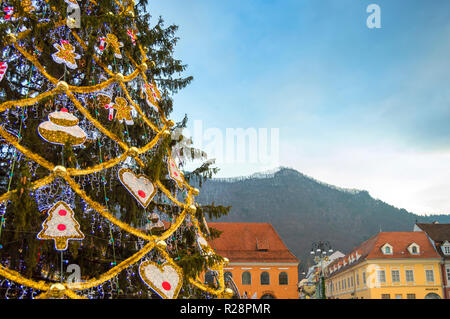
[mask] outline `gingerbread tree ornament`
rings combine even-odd
[[[56,250],[66,250],[68,247],[68,240],[80,240],[84,239],[84,234],[80,230],[80,224],[75,220],[73,211],[67,203],[60,201],[55,204],[48,212],[48,218],[42,223],[43,228],[37,236],[38,239],[53,239],[55,242],[55,246]]]

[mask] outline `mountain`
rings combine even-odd
[[[271,173],[262,173],[243,178],[217,179],[210,179],[202,185],[201,192],[197,199],[199,203],[204,204],[213,202],[217,205],[232,206],[230,214],[214,221],[221,222],[267,222],[272,224],[288,247],[302,262],[303,269],[312,264],[310,254],[312,243],[319,241],[329,241],[333,249],[346,253],[381,230],[386,231],[412,231],[416,220],[422,222],[431,222],[450,223],[450,215],[421,216],[390,205],[380,200],[372,198],[367,191],[340,188],[320,182],[295,170],[287,168],[281,168]]]

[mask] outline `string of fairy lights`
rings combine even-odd
[[[113,248],[113,258],[110,270],[95,278],[87,278],[80,282],[63,282],[63,275],[59,274],[60,284],[53,281],[36,281],[8,268],[8,262],[0,266],[0,289],[5,289],[5,298],[23,298],[26,294],[36,298],[92,298],[99,295],[103,298],[112,298],[115,291],[127,289],[118,285],[117,276],[124,271],[129,281],[139,275],[150,288],[163,298],[176,298],[183,283],[183,273],[167,251],[169,247],[176,249],[180,234],[179,229],[185,223],[193,224],[200,239],[204,237],[195,216],[196,208],[194,198],[199,192],[188,184],[174,162],[170,149],[166,149],[169,173],[180,189],[173,194],[158,180],[152,181],[153,187],[158,190],[157,200],[162,203],[172,203],[179,207],[178,215],[170,217],[170,225],[161,235],[149,234],[116,218],[109,208],[108,189],[112,191],[113,178],[125,167],[139,173],[145,165],[142,158],[164,139],[170,137],[170,129],[174,124],[172,120],[167,120],[158,103],[161,96],[154,81],[149,82],[146,72],[153,62],[148,60],[145,49],[133,37],[133,43],[139,47],[141,62],[137,63],[113,34],[108,34],[108,45],[112,46],[117,56],[128,58],[134,68],[133,72],[123,75],[115,61],[112,70],[103,64],[96,53],[92,56],[93,60],[106,74],[102,82],[88,86],[80,86],[80,79],[72,78],[72,85],[67,82],[68,75],[67,67],[72,68],[80,57],[71,42],[77,42],[77,49],[87,50],[87,46],[75,30],[68,28],[66,19],[55,22],[54,38],[65,39],[54,45],[58,51],[52,55],[54,62],[66,64],[63,79],[53,78],[38,60],[39,54],[49,54],[37,48],[34,52],[29,52],[23,42],[31,32],[24,28],[9,31],[7,48],[9,56],[23,59],[31,64],[29,77],[33,76],[50,82],[54,88],[42,93],[30,87],[23,99],[7,101],[0,104],[0,112],[5,112],[6,116],[0,127],[0,135],[15,151],[9,163],[9,184],[6,193],[0,196],[0,231],[12,231],[3,228],[8,202],[13,194],[21,190],[10,188],[15,166],[18,161],[24,158],[30,161],[30,172],[34,178],[38,168],[46,168],[49,172],[48,176],[32,181],[30,192],[38,204],[38,209],[52,211],[56,202],[66,204],[68,210],[75,205],[75,197],[81,197],[83,205],[82,216],[91,218],[91,234],[83,234],[83,238],[92,236],[100,230]],[[57,119],[67,127],[82,127],[87,134],[80,138],[98,142],[99,164],[82,168],[69,168],[49,162],[40,155],[21,144],[22,133],[26,128],[27,117],[40,118],[56,107],[51,103],[43,108],[35,106],[47,99],[59,99],[60,104],[69,106],[61,118]],[[97,109],[94,115],[84,106],[112,87],[119,93],[115,98],[116,116],[120,113],[124,121],[138,119],[144,129],[146,139],[143,145],[131,145],[127,125],[123,140],[99,122]],[[210,295],[230,298],[232,293],[224,284],[223,268],[227,258],[209,268],[217,273],[218,286],[214,289],[202,283],[199,278],[187,278],[190,284]],[[134,89],[141,87],[146,101],[158,113],[158,119],[154,124],[130,95],[128,86]],[[113,247],[122,242],[135,241],[137,252],[123,260],[117,260]],[[134,1],[115,1],[118,15],[126,15],[134,20]],[[59,139],[63,134],[41,130],[40,134],[43,139],[51,142]],[[54,10],[49,0],[45,0],[46,5],[39,23],[50,23],[50,18],[45,16]],[[83,190],[89,185],[96,185],[96,198],[103,197],[103,204],[94,200]],[[35,9],[31,1],[22,1],[21,5],[25,12],[23,17],[16,15],[16,19],[23,18]],[[82,118],[73,125],[65,125],[72,120],[68,114],[80,114]],[[19,123],[9,121],[8,113],[19,115]],[[78,5],[77,0],[64,0],[70,5]],[[142,204],[131,188],[126,189]],[[61,263],[67,262],[61,250]],[[98,4],[91,0],[88,9]],[[18,134],[12,128],[19,127]],[[112,156],[121,152],[119,157]],[[125,187],[129,186],[121,180]]]

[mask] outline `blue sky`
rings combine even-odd
[[[161,15],[168,24],[178,24],[180,41],[175,49],[175,56],[188,65],[186,75],[195,76],[192,84],[174,96],[175,108],[172,118],[178,121],[187,113],[191,124],[201,119],[204,129],[216,128],[225,132],[226,128],[279,128],[279,165],[289,166],[315,178],[338,186],[368,190],[372,196],[417,213],[450,213],[450,85],[450,2],[446,0],[421,1],[405,0],[286,0],[282,1],[254,0],[150,0],[149,9],[154,18]],[[219,176],[245,175],[272,168],[268,165],[245,163],[222,164]],[[381,8],[381,29],[370,29],[366,27],[367,6],[373,3]]]

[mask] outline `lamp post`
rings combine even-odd
[[[326,299],[325,293],[324,270],[324,261],[328,261],[328,256],[332,254],[333,250],[330,243],[327,241],[321,241],[312,243],[311,255],[314,256],[314,261],[316,264],[320,264],[319,274],[318,289],[318,299]]]

